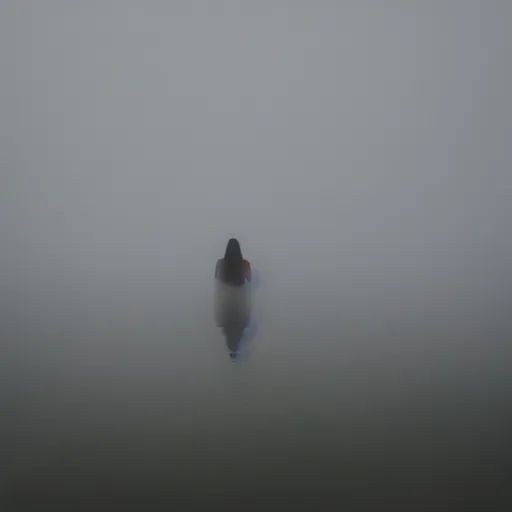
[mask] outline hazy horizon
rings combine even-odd
[[[381,483],[401,468],[408,475],[432,474],[430,496],[442,496],[448,482],[472,490],[492,488],[504,475],[511,397],[512,157],[510,138],[512,130],[510,3],[500,1],[347,3],[263,2],[70,2],[5,1],[0,8],[0,109],[0,206],[2,346],[0,360],[0,396],[3,423],[0,501],[50,504],[64,495],[82,499],[107,496],[145,489],[149,496],[232,493],[262,497],[280,491],[290,496],[336,493],[341,482]],[[243,361],[232,363],[213,313],[213,271],[232,235],[261,279],[252,296],[254,330]]]

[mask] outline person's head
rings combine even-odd
[[[245,281],[244,266],[244,262],[239,242],[236,238],[230,238],[227,244],[225,252],[224,259],[221,269],[221,280],[225,283],[237,286],[243,285]]]
[[[236,238],[230,238],[227,244],[225,252],[225,259],[232,261],[239,260],[243,260],[241,249],[239,242]]]

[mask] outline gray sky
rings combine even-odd
[[[43,283],[64,283],[68,291],[117,283],[139,290],[169,283],[179,286],[204,283],[229,236],[239,236],[245,253],[277,291],[350,294],[365,288],[373,293],[426,285],[436,289],[440,298],[481,287],[490,293],[510,275],[511,109],[511,42],[507,24],[512,10],[508,1],[388,2],[226,2],[137,2],[131,1],[73,2],[3,1],[0,10],[0,52],[2,75],[0,132],[2,243],[1,277],[12,289],[24,285],[47,292]]]

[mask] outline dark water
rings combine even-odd
[[[231,345],[217,323],[212,282],[209,294],[190,293],[177,297],[170,292],[122,301],[113,297],[106,301],[78,299],[41,304],[28,300],[8,317],[8,336],[3,339],[1,365],[2,428],[1,497],[6,510],[118,510],[133,506],[141,510],[200,504],[226,504],[241,509],[283,507],[282,503],[319,507],[323,502],[372,506],[388,503],[423,511],[442,503],[497,503],[506,482],[510,417],[510,350],[504,337],[506,325],[488,324],[485,318],[465,316],[463,323],[449,318],[439,308],[404,304],[376,308],[373,301],[344,297],[288,297],[265,283],[251,291],[250,321],[231,312]],[[240,321],[246,325],[241,345],[233,344],[233,325],[240,330]],[[239,358],[229,357],[238,348]]]

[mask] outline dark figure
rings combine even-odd
[[[218,260],[216,265],[215,274],[215,278],[224,284],[237,287],[244,286],[246,279],[249,283],[252,277],[250,263],[243,258],[239,242],[236,238],[231,238],[228,242],[226,248],[224,258]]]
[[[215,278],[217,282],[216,303],[216,324],[222,329],[231,358],[236,359],[239,346],[245,330],[250,320],[250,302],[249,291],[243,286],[246,281],[251,282],[251,268],[249,262],[243,258],[239,242],[235,238],[231,238],[228,242],[225,252],[224,258],[218,260],[215,269]]]

